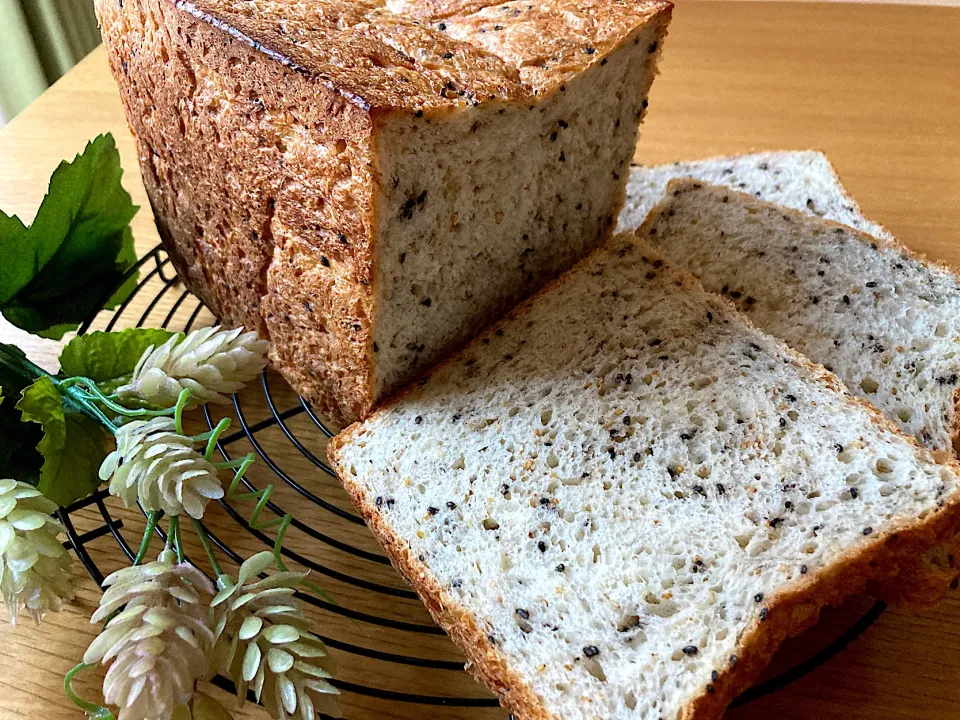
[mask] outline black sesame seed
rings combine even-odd
[[[555,570],[560,573],[564,572],[565,568],[565,565],[561,563],[556,566]]]
[[[622,420],[623,424],[629,426],[631,423],[631,416],[627,415],[625,415]]]
[[[438,29],[442,31],[446,31],[446,27],[445,23],[441,22],[438,25]]]
[[[439,511],[439,509],[435,507],[431,506],[427,508],[427,512],[432,516],[436,515]]]
[[[767,618],[768,614],[768,609],[766,608],[761,609],[759,616],[761,621],[761,622],[765,622]]]
[[[446,52],[443,54],[443,58],[446,59],[450,59],[454,57],[453,53],[449,52]]]
[[[382,496],[378,496],[375,501],[375,504],[377,508],[381,508],[383,506],[384,500]]]
[[[590,55],[595,54],[596,50],[594,47],[587,47],[583,50],[586,54]]]
[[[716,486],[717,491],[719,495],[724,495],[725,493],[725,489],[724,485],[718,483]]]
[[[706,692],[709,694],[714,694],[715,690],[714,685],[710,684],[707,684],[706,688]]]
[[[536,544],[538,548],[541,553],[545,553],[547,549],[547,545],[544,541],[540,541]]]
[[[550,138],[551,142],[555,142],[557,139],[558,135],[559,134],[555,131],[551,133]]]
[[[713,682],[717,682],[719,678],[719,674],[718,671],[714,670],[711,673],[711,679]]]
[[[446,507],[451,510],[456,509],[457,506],[455,502],[450,501],[446,503]]]
[[[324,256],[321,256],[321,265],[325,267],[330,267],[330,262],[328,258]]]
[[[758,603],[762,602],[764,598],[764,594],[762,593],[756,593],[753,598],[756,603]]]
[[[633,455],[632,459],[635,463],[640,461],[642,457],[640,452],[635,452]]]
[[[414,419],[414,423],[418,425],[422,423],[424,421],[423,420],[422,416],[417,415]]]
[[[515,612],[517,616],[524,620],[529,620],[530,616],[529,612],[527,610],[520,608],[516,608]]]
[[[782,417],[779,420],[779,424],[781,428],[786,427],[787,423],[787,422],[786,418]]]
[[[689,645],[682,648],[682,652],[689,656],[697,655],[699,651],[697,647],[693,645]]]
[[[583,653],[586,657],[590,658],[598,656],[600,654],[600,650],[595,646],[590,645],[583,648]]]
[[[854,499],[858,498],[859,494],[859,492],[857,488],[850,488],[850,494],[853,499]]]
[[[802,575],[803,575],[807,574],[808,570],[807,564],[806,566],[805,564],[801,566],[800,571]]]
[[[871,527],[865,527],[863,531],[863,535],[868,536],[872,534],[873,532],[873,528]]]
[[[713,313],[708,311],[706,314],[706,317],[709,323],[713,321]]]
[[[458,588],[462,587],[463,582],[459,579],[455,579],[450,585],[454,588]]]
[[[730,296],[734,299],[739,299],[742,295],[743,294],[739,291],[731,291]]]
[[[491,634],[492,635],[488,635],[488,641],[492,644],[496,644],[497,642],[495,636]]]
[[[876,288],[878,284],[877,281],[869,281],[865,283],[865,286],[869,288]]]
[[[648,53],[653,53],[657,50],[658,46],[658,42],[654,41],[648,48]]]
[[[431,298],[427,297],[421,301],[421,304],[427,307],[429,307],[433,304]]]
[[[730,665],[733,666],[737,664],[738,660],[738,656],[734,654],[730,656]]]
[[[783,518],[777,517],[770,520],[769,524],[771,528],[776,528],[784,522]]]

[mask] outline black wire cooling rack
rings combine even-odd
[[[273,482],[279,489],[267,508],[279,516],[291,510],[293,519],[283,553],[293,563],[309,569],[320,583],[329,583],[336,603],[310,595],[301,596],[317,615],[319,634],[342,665],[334,684],[342,692],[348,720],[385,717],[504,718],[495,699],[463,673],[463,661],[371,539],[360,516],[354,512],[331,467],[323,460],[323,447],[334,431],[274,373],[265,371],[258,385],[252,383],[223,411],[235,421],[235,428],[223,435],[217,447],[226,460],[253,450],[259,457],[244,483],[249,491]],[[139,261],[140,280],[135,293],[117,308],[90,318],[79,331],[151,326],[185,331],[213,321],[198,299],[182,287],[164,250],[159,245]],[[125,559],[132,561],[144,518],[117,505],[103,490],[59,512],[69,543],[90,576],[98,584]],[[825,663],[872,625],[886,608],[882,601],[859,609],[842,621],[837,633],[790,665],[744,693],[734,704],[739,706],[781,688]],[[223,500],[216,518],[204,517],[206,528],[222,554],[237,564],[252,553],[273,545],[273,537],[248,525],[249,508]],[[198,421],[212,429],[220,419],[207,405]],[[231,690],[230,682],[219,677],[215,684]]]

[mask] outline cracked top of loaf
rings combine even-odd
[[[637,29],[661,15],[666,19],[673,4],[665,0],[529,0],[498,3],[486,0],[173,0],[178,8],[252,46],[294,70],[322,81],[364,107],[404,109],[414,111],[477,105],[488,100],[516,100],[548,93],[594,63],[600,63]]]

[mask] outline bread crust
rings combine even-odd
[[[816,622],[822,608],[867,590],[885,589],[887,599],[917,606],[918,593],[902,592],[904,579],[917,569],[917,559],[933,548],[952,544],[960,533],[960,491],[956,491],[926,517],[892,524],[856,549],[842,555],[828,567],[809,573],[768,597],[766,620],[755,620],[738,641],[735,661],[719,673],[718,678],[689,701],[679,716],[683,720],[713,720],[721,717],[729,703],[754,683],[784,639],[802,633]],[[408,579],[436,621],[470,659],[472,673],[495,691],[503,704],[521,720],[558,720],[546,712],[530,689],[510,668],[485,638],[474,618],[445,594],[426,565],[413,555],[364,496],[363,488],[340,459],[340,448],[366,430],[359,422],[346,429],[328,444],[328,457],[372,531],[401,573]],[[876,426],[905,439],[924,460],[934,462],[933,454],[908,437],[871,404],[851,394],[836,375],[789,348],[781,340],[767,336],[778,349],[851,404],[863,408]],[[562,285],[577,269],[591,261],[589,257],[479,335],[478,340],[495,332],[497,327],[526,312],[539,296]],[[667,211],[672,191],[636,232],[636,244],[650,257],[664,257],[643,239],[661,211]],[[371,417],[376,417],[417,389],[412,385],[378,407]],[[466,349],[441,362],[436,369],[465,360]],[[952,456],[943,462],[955,476],[960,476],[960,465]],[[674,267],[686,282],[700,288],[699,282],[691,273]],[[737,314],[733,303],[716,295],[712,300]],[[687,179],[679,182],[690,187],[703,184]],[[740,315],[747,327],[756,329],[748,319]],[[930,577],[919,572],[914,579]]]
[[[289,10],[281,0],[264,0],[254,13],[229,0],[96,0],[95,5],[131,130],[136,136],[142,175],[163,243],[186,285],[225,323],[252,328],[271,341],[270,361],[304,398],[339,425],[364,417],[373,406],[376,391],[374,333],[376,309],[375,246],[379,222],[378,127],[400,113],[447,115],[485,103],[534,105],[553,97],[520,80],[521,71],[478,42],[485,28],[453,34],[439,28],[444,24],[389,12],[376,0],[316,0]],[[527,19],[525,10],[502,20],[503,46],[524,60],[536,49],[522,31],[533,23],[569,35],[563,63],[540,69],[556,82],[604,61],[631,33],[653,21],[662,35],[673,5],[664,0],[551,0]]]

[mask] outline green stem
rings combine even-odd
[[[192,395],[192,391],[185,388],[180,393],[176,404],[174,408],[174,415],[176,431],[179,434],[183,435],[185,434],[182,422],[182,415],[188,404]]]
[[[136,556],[133,562],[133,566],[139,565],[143,560],[147,552],[153,535],[155,531],[163,511],[155,510],[149,513],[147,517],[147,524],[145,528],[143,537]]]
[[[273,547],[273,553],[276,566],[280,571],[288,571],[287,567],[283,561],[281,552],[284,536],[292,521],[292,515],[288,513],[268,521],[260,522],[260,516],[264,509],[268,505],[276,487],[271,484],[260,490],[243,493],[239,491],[239,486],[246,472],[255,459],[255,455],[252,453],[241,459],[219,464],[216,467],[239,467],[227,491],[227,498],[233,501],[258,500],[248,522],[250,528],[256,530],[264,530],[276,527],[277,531]],[[333,604],[337,604],[331,595],[312,582],[302,581],[302,585]]]
[[[182,546],[180,530],[179,515],[173,515],[169,518],[168,531],[168,544],[171,544],[175,551],[178,563],[183,563],[185,558]]]
[[[222,418],[214,429],[210,433],[206,433],[195,438],[197,440],[207,439],[207,443],[204,454],[205,459],[209,462],[211,462],[216,449],[216,446],[220,436],[230,426],[231,422],[230,418]],[[217,468],[221,467],[218,463]],[[206,439],[203,435],[207,435]]]
[[[91,665],[81,662],[68,672],[64,678],[64,692],[75,705],[85,712],[90,720],[113,720],[114,717],[110,710],[95,703],[85,700],[77,695],[72,686],[72,683],[76,675],[85,670],[95,667],[95,665]]]
[[[63,388],[58,381],[54,379],[65,398],[69,399],[79,410],[101,423],[112,433],[116,433],[118,427],[102,411],[81,392],[75,387],[69,387]]]
[[[16,346],[0,342],[0,369],[7,371],[0,374],[4,381],[9,384],[15,389],[21,390],[40,377],[51,375],[49,373],[32,362],[26,357],[25,353]]]
[[[190,517],[208,559],[217,578],[221,577],[223,573],[216,557],[212,542],[207,532],[198,519]]]
[[[171,415],[175,408],[152,410],[145,408],[129,408],[116,402],[102,392],[94,381],[86,377],[74,376],[58,382],[64,388],[74,397],[89,402],[102,404],[110,410],[118,414],[128,417],[157,417]]]

